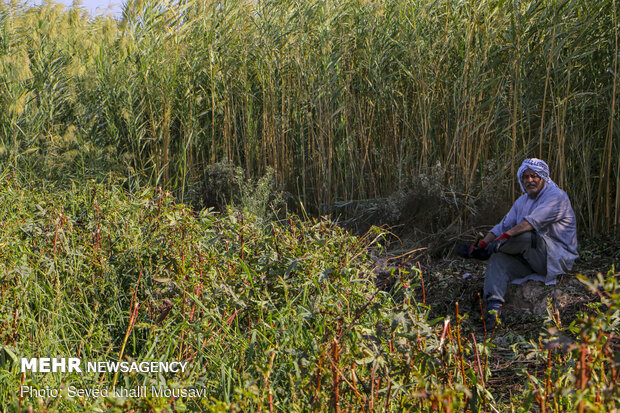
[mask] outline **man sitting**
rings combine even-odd
[[[557,276],[569,272],[578,255],[577,250],[576,219],[568,195],[549,178],[549,167],[544,161],[533,158],[524,160],[518,171],[517,178],[524,194],[518,198],[506,216],[481,240],[469,248],[469,255],[484,254],[491,254],[485,274],[484,287],[484,295],[487,305],[485,323],[487,330],[494,330],[509,282],[520,284],[529,280],[543,281],[547,285],[555,285]]]

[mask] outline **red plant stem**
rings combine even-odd
[[[464,365],[462,349],[460,330],[459,304],[460,303],[456,302],[456,320],[457,336],[458,350],[459,348],[458,355],[460,363],[460,367],[462,376],[463,384],[465,384],[465,379],[466,377],[464,371]]]
[[[239,230],[240,244],[240,258],[243,262],[244,258],[244,243],[245,245],[244,235],[241,229],[243,228],[240,228]],[[243,225],[243,219],[241,216],[241,225]]]
[[[279,247],[278,240],[278,236],[276,232],[275,226],[276,225],[272,224],[272,230],[274,237],[274,245],[276,249],[278,260],[281,260],[281,253]]]
[[[480,380],[482,384],[483,390],[485,390],[486,386],[484,378],[484,371],[481,364],[479,354],[477,348],[477,343],[475,337],[475,336],[472,332],[471,334],[473,341],[474,347],[474,351],[476,359],[480,377]],[[487,409],[486,396],[483,396],[483,400],[484,404],[483,403],[485,413],[487,412]]]
[[[22,409],[21,409],[23,398],[21,390],[19,393],[20,394],[19,399],[18,407],[18,411],[22,411]],[[23,388],[25,381],[25,377],[26,373],[22,373],[21,378],[21,385]]]
[[[586,389],[587,383],[587,374],[586,370],[587,366],[586,361],[586,356],[587,348],[586,344],[582,344],[581,350],[580,371],[581,369],[580,382],[580,387],[582,391]],[[579,413],[583,413],[585,408],[584,400],[581,400],[579,404]]]
[[[485,388],[484,374],[483,373],[482,366],[480,360],[479,354],[477,350],[477,342],[473,333],[471,333],[474,345],[474,353],[476,358],[478,369],[478,370],[483,388]]]
[[[337,370],[337,364],[339,360],[339,344],[337,339],[332,340],[332,356],[330,361],[333,361],[332,364],[333,388],[332,386],[332,401],[333,409],[336,413],[340,412],[339,400],[340,396],[340,377]]]
[[[132,300],[131,304],[133,307],[132,313],[130,315],[128,326],[121,348],[118,361],[121,362],[127,342],[135,324],[137,320],[138,314],[141,304],[136,301]],[[112,385],[113,388],[115,386],[118,378],[118,369],[114,375]],[[134,292],[134,298],[137,291],[138,285],[140,280],[139,276],[138,282],[136,286],[136,292]]]
[[[487,330],[485,320],[484,311],[483,307],[482,300],[479,293],[478,294],[479,304],[480,308],[483,326],[485,343],[486,343]]]
[[[374,411],[374,399],[375,379],[375,366],[373,366],[371,374],[371,392],[370,407],[370,411]]]
[[[551,355],[552,357],[551,349],[548,350],[547,372],[547,376],[545,385],[544,400],[547,401],[551,392],[552,383],[551,380]]]
[[[441,351],[444,344],[445,339],[450,323],[450,322],[449,318],[445,318],[444,321],[444,325],[441,336],[440,337],[440,342],[437,350],[440,351]]]
[[[267,390],[268,394],[268,399],[269,411],[272,412],[274,411],[273,400],[273,393],[270,382],[270,376],[276,354],[273,350],[271,353],[267,371],[264,375],[264,385]],[[264,396],[264,389],[263,394]]]
[[[321,353],[319,357],[319,361],[317,371],[317,382],[315,390],[315,395],[314,400],[318,400],[319,398],[320,391],[321,385],[321,370],[323,358],[323,353]]]
[[[389,412],[390,411],[391,395],[391,391],[392,383],[388,376],[387,381],[388,379],[387,395],[386,400],[386,404],[385,411]]]
[[[199,271],[201,281],[203,278],[202,259],[202,256],[200,250],[197,250],[197,261],[196,265]]]
[[[378,289],[370,298],[362,308],[358,311],[353,319],[346,328],[339,333],[337,337],[338,340],[341,340],[344,335],[345,334],[352,328],[355,322],[359,319],[366,309],[372,302],[378,293],[379,291]]]
[[[230,326],[237,315],[239,311],[239,309],[237,309],[226,321],[225,323]],[[220,327],[215,334],[213,334],[207,340],[205,344],[210,342],[213,338],[219,335],[222,331],[222,327]]]
[[[488,355],[486,349],[487,340],[486,339],[486,326],[484,323],[484,316],[482,302],[480,295],[481,294],[478,294],[479,302],[480,307],[483,321],[483,325],[485,333],[483,340],[483,371],[486,371],[488,362]]]
[[[158,218],[161,214],[162,201],[163,195],[162,190],[160,186],[158,189],[159,190],[158,205]]]
[[[14,316],[13,327],[13,340],[14,344],[17,339],[18,335],[18,329],[19,311],[18,302],[16,299],[15,304]],[[8,334],[7,336],[7,344],[8,342]]]
[[[419,261],[416,264],[418,270],[420,275],[422,292],[423,298],[423,304],[426,305],[426,300],[425,287],[422,269],[420,264]]]
[[[53,243],[53,252],[54,256],[56,254],[58,238],[59,226],[59,220],[57,220],[55,227],[55,233]]]
[[[539,404],[541,408],[541,413],[545,413],[546,411],[546,406],[544,402],[544,400],[538,391],[536,389],[533,394]],[[533,386],[535,386],[535,382],[530,373],[526,370],[525,369],[526,376],[527,374],[528,379],[532,385]]]
[[[351,389],[355,395],[358,399],[362,411],[365,411],[366,402],[366,397],[360,394],[356,387],[357,383],[355,377],[355,362],[352,362],[351,369],[351,381],[347,380],[347,379],[340,369],[336,366],[333,360],[329,358],[332,368],[342,379]]]
[[[618,381],[617,372],[617,371],[613,363],[611,365],[611,369],[612,383],[616,383]],[[612,342],[612,341],[614,338],[614,333],[613,333],[609,336],[609,340],[605,343],[604,347],[606,348],[608,343]]]

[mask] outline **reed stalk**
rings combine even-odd
[[[616,0],[551,2],[544,0],[461,2],[426,2],[349,0],[294,2],[270,0],[221,4],[213,0],[188,0],[175,7],[156,1],[128,4],[121,21],[104,18],[89,20],[86,15],[49,6],[29,9],[7,4],[0,19],[3,36],[0,46],[0,158],[34,165],[61,178],[111,169],[167,188],[189,201],[209,167],[224,161],[243,167],[249,176],[260,176],[270,167],[276,171],[277,183],[313,212],[331,212],[336,201],[380,198],[410,187],[421,176],[429,176],[431,167],[442,166],[438,184],[468,200],[483,199],[482,182],[510,180],[511,184],[497,189],[499,198],[512,199],[519,194],[513,176],[521,159],[537,155],[552,165],[552,176],[569,192],[581,226],[591,232],[612,231],[619,219],[617,97],[618,18]]]

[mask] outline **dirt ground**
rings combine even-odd
[[[546,366],[540,366],[525,356],[528,341],[538,342],[540,336],[553,326],[567,326],[583,312],[588,312],[588,304],[598,302],[598,297],[587,288],[578,278],[579,273],[591,279],[600,273],[606,275],[614,266],[616,275],[620,266],[620,240],[612,238],[600,238],[582,241],[580,245],[580,256],[570,273],[559,277],[556,286],[546,286],[542,283],[531,281],[519,286],[511,285],[503,308],[504,322],[492,332],[487,332],[482,321],[482,302],[484,275],[486,262],[460,258],[452,252],[439,259],[423,252],[408,254],[402,252],[413,248],[394,248],[387,254],[370,254],[376,266],[375,272],[377,285],[386,290],[391,290],[400,277],[411,277],[414,284],[418,284],[416,292],[417,299],[430,307],[428,320],[449,317],[453,322],[456,318],[456,308],[458,303],[462,335],[469,337],[473,334],[480,343],[489,336],[494,346],[488,360],[491,371],[491,378],[488,383],[499,400],[509,403],[512,395],[523,391],[527,385],[523,370],[535,375],[542,374]],[[420,277],[413,267],[419,268]],[[441,330],[441,322],[436,327]]]
[[[373,253],[370,257],[374,260],[378,286],[389,290],[402,274],[409,272],[406,276],[415,277],[413,266],[419,269],[420,298],[431,307],[432,316],[454,315],[457,301],[462,314],[467,314],[474,327],[477,321],[481,322],[481,302],[486,262],[473,259],[464,259],[451,252],[440,258],[430,256],[424,249],[412,254],[403,253],[404,248],[391,248],[384,254]],[[521,285],[510,285],[503,311],[506,319],[505,327],[514,330],[523,328],[530,329],[530,322],[535,320],[537,325],[551,311],[570,321],[591,302],[597,299],[577,277],[581,274],[590,278],[600,273],[605,275],[613,268],[620,269],[620,240],[609,237],[582,241],[580,245],[580,257],[576,262],[571,272],[559,277],[555,286],[545,286],[542,282],[529,281]]]

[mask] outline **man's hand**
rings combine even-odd
[[[495,240],[496,236],[491,232],[490,232],[486,234],[486,235],[483,239],[478,242],[477,246],[481,248],[485,248],[486,249],[489,243]]]
[[[474,258],[482,260],[485,260],[489,258],[491,254],[497,252],[502,245],[514,235],[509,232],[513,231],[518,232],[523,228],[532,227],[527,221],[523,221],[522,223],[505,232],[497,238],[491,231],[481,240],[476,243],[475,242],[469,245],[465,244],[458,244],[455,249],[457,254],[465,258]]]
[[[467,258],[488,259],[489,255],[487,250],[488,244],[494,240],[495,236],[493,233],[489,232],[483,239],[477,242],[472,243],[468,248],[466,254],[460,253],[459,255],[467,257]]]
[[[491,253],[497,252],[502,245],[511,238],[511,235],[510,235],[506,232],[499,237],[493,241],[489,242],[487,246],[484,247]]]
[[[511,228],[498,237],[496,238],[495,234],[489,232],[483,239],[478,242],[476,246],[482,248],[487,249],[491,243],[496,242],[492,245],[493,251],[497,251],[497,248],[509,239],[513,237],[534,229],[528,221],[524,220],[522,222]]]
[[[481,260],[485,260],[489,258],[490,254],[488,253],[487,249],[482,248],[474,244],[470,244],[460,243],[455,246],[455,250],[456,254],[464,258],[473,258]]]

